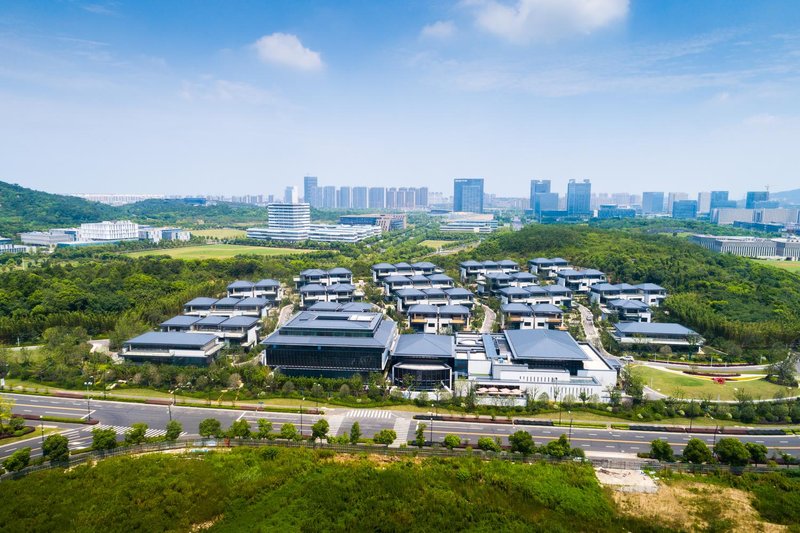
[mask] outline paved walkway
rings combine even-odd
[[[479,304],[484,308],[485,316],[480,331],[482,333],[491,333],[494,324],[496,320],[496,313],[489,307],[483,304]]]

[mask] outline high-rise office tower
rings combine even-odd
[[[458,212],[466,212],[483,213],[484,185],[484,178],[462,178],[454,180],[454,202],[453,211]]]
[[[337,203],[338,208],[343,209],[349,209],[351,206],[351,188],[348,186],[343,186],[339,188],[338,194]]]
[[[667,200],[667,213],[672,213],[673,205],[675,201],[684,200],[688,200],[688,194],[684,192],[672,192],[668,193]]]
[[[367,209],[369,204],[368,203],[368,188],[363,186],[359,186],[352,189],[352,207],[355,209]]]
[[[303,201],[308,204],[312,207],[319,207],[316,203],[318,184],[318,178],[311,176],[304,177]]]
[[[678,219],[693,219],[697,217],[698,209],[698,202],[695,200],[674,200],[671,213],[673,218]]]
[[[582,183],[572,179],[568,182],[567,193],[567,211],[569,215],[583,216],[591,214],[591,185],[590,180],[585,179]]]
[[[285,190],[284,199],[284,203],[289,204],[295,204],[299,203],[299,200],[297,187],[293,186],[288,186]]]
[[[736,201],[729,199],[729,191],[712,191],[710,194],[710,210],[713,211],[714,209],[727,208],[735,208],[737,204]]]
[[[769,191],[750,191],[746,193],[746,197],[745,208],[750,209],[754,209],[758,207],[756,204],[759,202],[765,202],[769,200]]]
[[[539,196],[543,194],[551,193],[551,180],[530,180],[530,209],[536,214],[540,213],[541,209],[539,203]]]
[[[325,186],[322,190],[322,203],[321,207],[328,209],[332,209],[336,208],[336,187],[331,185],[332,186]]]
[[[660,214],[664,212],[664,192],[643,192],[642,197],[642,212],[645,214]]]
[[[428,187],[420,187],[417,191],[417,207],[427,207],[429,203],[429,191]]]
[[[385,187],[370,187],[368,194],[368,209],[385,209]]]

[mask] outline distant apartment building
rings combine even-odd
[[[591,184],[590,180],[586,179],[581,183],[572,178],[568,183],[567,192],[567,211],[569,216],[586,216],[591,214]]]
[[[642,195],[642,210],[643,214],[660,214],[664,213],[664,192],[644,192]]]
[[[322,204],[320,207],[327,209],[334,209],[337,207],[336,188],[335,186],[325,186],[322,190]]]
[[[688,194],[683,192],[670,192],[667,196],[666,212],[670,214],[672,213],[673,205],[675,201],[682,200],[688,200]]]
[[[672,205],[672,209],[671,214],[673,219],[693,219],[697,218],[698,210],[698,204],[696,200],[675,200]]]
[[[459,212],[483,213],[484,189],[484,182],[483,178],[460,178],[454,180],[454,200],[453,211]]]
[[[347,209],[351,208],[351,188],[348,186],[343,186],[339,188],[337,195],[337,207],[340,209]]]
[[[367,209],[369,204],[368,203],[368,188],[363,186],[359,186],[352,189],[352,208],[357,209]]]
[[[123,221],[104,221],[97,223],[85,223],[80,225],[79,232],[79,238],[83,241],[109,241],[138,240],[139,236],[138,229],[138,224],[128,220]]]
[[[368,209],[377,209],[381,210],[385,208],[385,187],[370,187],[368,193]]]

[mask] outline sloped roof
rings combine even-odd
[[[397,343],[393,352],[393,356],[447,357],[451,359],[454,355],[454,337],[447,335],[421,334],[405,334],[399,336]]]
[[[589,359],[589,357],[581,348],[568,332],[557,330],[543,330],[506,330],[504,334],[511,348],[513,359],[569,360],[576,361]]]

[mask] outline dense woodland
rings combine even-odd
[[[695,329],[716,345],[746,349],[786,346],[800,339],[800,276],[738,257],[713,253],[689,242],[684,237],[577,226],[548,226],[532,225],[514,233],[507,233],[487,239],[475,250],[444,258],[442,262],[452,269],[464,258],[513,258],[524,264],[529,258],[561,256],[581,266],[600,269],[608,274],[611,282],[643,283],[652,282],[663,286],[671,293],[664,306],[669,318]]]

